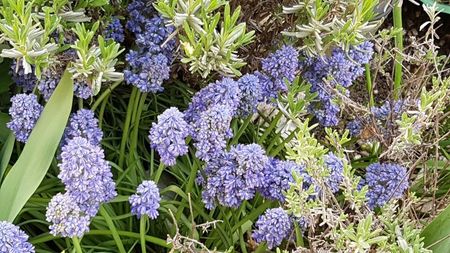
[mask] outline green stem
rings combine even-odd
[[[74,246],[76,252],[79,253],[83,253],[80,242],[78,238],[79,237],[73,237],[72,239]]]
[[[143,215],[140,220],[140,237],[141,251],[142,253],[146,253],[146,242],[145,238],[146,232],[146,226],[148,218],[148,216],[147,215]]]
[[[398,51],[396,54],[394,66],[394,99],[399,99],[401,90],[402,74],[402,63],[403,59],[402,55],[403,49],[403,37],[402,14],[402,5],[401,7],[402,2],[401,0],[397,0],[394,6],[393,11],[393,18],[394,28],[401,30],[396,34],[395,39],[395,46]]]
[[[370,69],[370,64],[365,64],[365,74],[367,86],[367,89],[369,93],[369,108],[371,108],[373,107],[375,103],[374,104],[374,99],[373,86]]]
[[[106,209],[102,206],[100,208],[100,214],[102,215],[106,222],[111,232],[113,238],[116,243],[117,246],[120,253],[126,253],[126,251],[121,240],[113,221],[112,220]]]
[[[126,117],[123,128],[122,138],[120,148],[119,161],[118,166],[123,169],[123,167],[125,156],[125,150],[128,139],[128,134],[130,125],[133,106],[135,101],[134,101],[138,91],[136,87],[133,87],[132,92],[130,96],[129,102],[128,104]]]
[[[121,84],[121,81],[114,83],[112,86],[107,89],[99,96],[91,107],[91,110],[95,111],[95,110],[106,97],[117,87]]]
[[[163,163],[161,161],[159,165],[159,166],[156,172],[155,176],[153,180],[156,183],[158,183],[159,180],[163,170],[164,170],[165,167]]]

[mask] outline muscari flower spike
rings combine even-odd
[[[335,193],[339,191],[339,187],[342,182],[344,178],[343,173],[344,166],[343,161],[334,154],[330,152],[324,156],[324,162],[325,166],[329,171],[329,175],[326,179],[325,182],[332,192]]]
[[[85,233],[89,231],[89,226],[91,217],[82,212],[76,201],[72,197],[70,194],[67,193],[63,194],[59,193],[52,198],[47,207],[46,216],[46,220],[51,223],[50,228],[50,233],[55,236],[68,237],[70,238],[75,237],[82,237]]]
[[[95,116],[93,111],[86,109],[80,109],[80,110],[72,114],[69,120],[69,122],[65,130],[63,138],[61,144],[63,146],[68,143],[68,141],[76,137],[82,137],[88,140],[92,145],[99,146],[103,136],[103,133],[99,127],[97,118]]]
[[[98,146],[92,145],[86,138],[80,137],[76,137],[68,141],[66,145],[62,147],[60,168],[60,172],[58,176],[64,184],[66,191],[74,200],[79,206],[81,210],[90,216],[95,216],[101,203],[107,202],[114,198],[117,194],[115,190],[115,184],[112,178],[111,167],[104,157],[104,151]]]
[[[15,134],[17,140],[21,142],[26,143],[30,134],[33,129],[43,110],[43,106],[39,104],[37,100],[37,96],[33,94],[17,94],[11,98],[12,105],[9,110],[9,113],[11,117],[11,121],[7,123],[7,127]]]
[[[289,216],[287,212],[281,208],[273,208],[265,211],[263,215],[259,217],[256,223],[257,229],[253,231],[253,237],[257,243],[267,242],[268,248],[271,249],[280,245],[284,239],[288,237],[292,230],[293,225],[292,220]]]
[[[124,29],[119,18],[117,17],[113,17],[110,22],[106,28],[104,33],[106,38],[109,39],[111,39],[118,43],[122,43],[124,40]]]
[[[397,199],[401,198],[404,192],[409,186],[408,181],[407,172],[406,168],[397,164],[387,163],[375,163],[367,166],[366,172],[365,179],[360,181],[360,186],[368,185],[368,191],[366,197],[370,208],[380,207],[387,203],[390,199]]]
[[[152,219],[156,219],[159,214],[158,209],[160,206],[161,197],[160,196],[159,190],[155,182],[148,180],[149,181],[144,181],[139,185],[137,189],[137,193],[130,196],[129,200],[131,207],[131,213],[141,218],[142,215],[148,215]]]
[[[37,79],[34,73],[34,67],[32,67],[32,72],[28,74],[25,74],[24,67],[23,69],[21,61],[13,60],[11,65],[10,74],[15,84],[23,88],[23,91],[28,92],[33,90],[36,84],[37,80]]]
[[[158,152],[163,163],[170,166],[175,165],[177,157],[184,155],[188,152],[188,148],[186,144],[186,139],[189,135],[190,131],[190,127],[183,118],[184,116],[177,108],[171,107],[158,116],[158,123],[153,122],[149,137],[152,148],[155,148]]]
[[[257,105],[264,100],[262,87],[257,76],[252,74],[246,74],[237,81],[240,92],[240,96],[241,98],[238,107],[238,113],[242,116],[247,116],[251,115],[256,112]]]
[[[34,246],[28,242],[28,235],[18,227],[6,221],[0,221],[0,253],[34,253],[35,251]]]

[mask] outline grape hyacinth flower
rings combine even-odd
[[[69,120],[68,126],[66,127],[63,138],[60,146],[63,146],[70,140],[76,137],[82,137],[88,140],[91,144],[95,146],[99,146],[103,136],[103,133],[99,127],[97,118],[95,116],[93,111],[86,109],[80,109],[80,110],[72,114]]]
[[[174,27],[166,25],[163,18],[156,13],[152,6],[145,1],[141,0],[135,0],[128,5],[129,18],[126,25],[127,29],[134,33],[136,38],[137,50],[131,50],[126,56],[126,60],[130,66],[124,72],[124,78],[127,83],[135,86],[143,92],[150,92],[155,93],[163,90],[162,83],[170,77],[170,68],[173,58],[173,54],[176,45],[174,39],[167,40],[174,31]]]
[[[334,126],[338,124],[339,120],[338,116],[340,109],[338,105],[334,102],[335,96],[333,93],[339,85],[342,89],[347,88],[352,85],[353,81],[364,73],[364,64],[368,63],[373,54],[373,44],[369,42],[365,42],[357,46],[351,48],[347,53],[341,48],[337,48],[333,49],[330,56],[326,56],[314,58],[307,58],[300,63],[301,67],[304,71],[303,76],[311,85],[311,92],[317,92],[320,103],[312,105],[311,109],[315,114],[322,125],[327,126]],[[348,94],[348,91],[343,92]]]
[[[106,28],[104,34],[105,34],[105,38],[114,40],[114,41],[118,43],[122,43],[124,40],[124,29],[118,17],[113,17],[112,19]]]
[[[241,144],[232,148],[229,153],[222,152],[216,158],[209,161],[205,169],[206,178],[197,180],[197,182],[203,183],[204,189],[202,193],[202,199],[208,209],[214,208],[216,201],[221,205],[236,208],[245,200],[253,198],[257,190],[265,184],[264,169],[268,166],[269,160],[264,151],[259,145],[255,144],[243,145]]]
[[[169,79],[170,75],[170,66],[169,59],[163,54],[157,54],[147,53],[143,54],[132,50],[126,55],[126,59],[132,69],[124,70],[124,77],[127,83],[133,85],[138,88],[142,92],[149,92],[156,93],[162,91],[163,89],[162,85],[165,80]]]
[[[40,105],[37,100],[37,96],[33,94],[17,94],[11,98],[12,105],[9,110],[9,113],[11,117],[11,121],[7,123],[7,127],[15,134],[17,140],[21,142],[26,143],[30,134],[41,114],[43,110],[43,106]]]
[[[256,75],[250,74],[246,74],[237,81],[240,92],[241,98],[238,107],[238,111],[241,116],[248,116],[255,113],[258,104],[264,100],[262,93],[262,88],[259,79]]]
[[[273,208],[265,211],[263,215],[259,217],[256,223],[257,228],[253,233],[253,237],[257,243],[267,242],[268,248],[271,249],[280,245],[284,239],[288,237],[292,230],[293,225],[291,219],[286,211],[281,208]]]
[[[367,167],[365,179],[361,181],[360,186],[368,185],[368,191],[366,197],[368,201],[368,206],[373,209],[376,207],[380,207],[387,203],[390,199],[397,199],[401,198],[404,192],[408,187],[407,171],[405,167],[396,164],[384,163],[374,163]]]
[[[80,137],[75,137],[67,142],[62,148],[60,168],[60,172],[58,176],[64,184],[67,194],[70,194],[73,199],[79,206],[81,210],[90,216],[95,216],[101,203],[107,202],[114,198],[117,194],[115,190],[115,184],[112,178],[111,167],[108,162],[104,159],[104,151],[98,146],[92,145],[86,138]]]
[[[325,166],[329,171],[330,175],[326,178],[325,182],[332,192],[335,193],[339,191],[339,187],[342,182],[344,178],[343,173],[344,166],[343,161],[334,154],[331,152],[324,156],[324,162]]]
[[[34,69],[32,66],[32,73],[27,74],[26,75],[21,62],[16,60],[13,60],[11,66],[10,74],[14,83],[20,87],[22,87],[24,92],[28,92],[33,90],[36,84],[37,80],[37,79],[34,73]]]
[[[277,97],[278,92],[286,92],[287,88],[286,84],[284,80],[286,78],[289,82],[293,82],[294,79],[299,67],[299,60],[298,62],[299,53],[294,47],[285,45],[282,48],[271,54],[266,58],[262,60],[262,67],[263,73],[258,73],[260,81],[263,85],[263,90],[264,96],[269,98],[273,98]]]
[[[130,196],[129,200],[131,207],[131,213],[138,216],[139,219],[143,215],[148,215],[152,219],[156,219],[159,214],[158,209],[160,206],[161,197],[160,196],[159,190],[155,182],[148,180],[149,181],[144,181],[139,185],[137,189],[137,193]]]
[[[18,227],[6,221],[0,221],[0,253],[34,253],[35,251],[34,246],[28,242],[28,235]]]
[[[230,78],[223,78],[222,80],[211,83],[207,86],[203,88],[193,96],[192,100],[188,108],[185,112],[185,117],[186,121],[190,123],[194,123],[200,120],[200,115],[207,110],[217,105],[227,105],[231,111],[232,116],[235,116],[237,109],[239,105],[241,96],[241,92],[239,88],[239,83]]]
[[[149,137],[152,148],[155,148],[158,152],[163,163],[169,166],[175,165],[177,157],[185,155],[188,151],[188,148],[185,142],[190,133],[190,126],[185,122],[183,113],[179,112],[178,108],[171,107],[158,116],[158,123],[153,122]]]
[[[294,179],[293,174],[295,173],[303,178],[303,189],[308,189],[313,182],[311,177],[307,173],[304,166],[296,163],[292,161],[283,161],[272,158],[270,160],[264,171],[265,177],[264,181],[264,185],[259,190],[262,196],[271,200],[276,200],[284,202],[285,200],[284,192],[290,188],[290,184],[294,183]]]
[[[70,194],[67,193],[63,194],[59,193],[51,199],[48,205],[46,213],[46,220],[51,223],[50,227],[50,233],[55,236],[68,237],[70,238],[75,237],[82,237],[85,233],[89,231],[90,217],[82,212],[80,208]]]
[[[226,140],[232,137],[232,132],[230,128],[230,124],[233,116],[233,112],[228,105],[217,105],[202,113],[197,126],[194,127],[193,133],[194,141],[195,139],[194,145],[197,150],[196,155],[200,160],[207,161],[213,159],[222,153],[226,146]]]
[[[86,80],[82,79],[74,79],[74,95],[79,98],[86,99],[87,99],[93,96],[92,90],[90,86]]]
[[[56,88],[61,78],[62,77],[60,72],[57,72],[50,69],[47,69],[42,73],[41,78],[38,83],[38,89],[40,93],[44,98],[47,102],[48,101]]]

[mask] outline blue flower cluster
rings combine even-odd
[[[217,158],[226,147],[226,140],[232,137],[232,132],[230,128],[230,124],[233,116],[233,111],[231,111],[229,106],[225,105],[216,105],[202,113],[198,122],[194,129],[194,139],[195,141],[194,145],[197,149],[196,153],[196,157],[204,161],[208,161],[212,159]]]
[[[238,114],[241,116],[247,116],[251,115],[255,113],[258,105],[263,97],[263,88],[260,83],[258,76],[251,74],[247,74],[243,76],[238,80],[238,86],[240,90],[240,94],[241,98],[238,107]]]
[[[89,83],[84,79],[80,79],[76,78],[78,79],[74,79],[74,95],[79,98],[86,99],[91,98],[93,95],[92,90]]]
[[[227,153],[223,153],[218,157],[207,163],[207,167],[205,168],[206,180],[199,180],[204,182],[204,190],[202,194],[203,200],[208,209],[214,208],[216,201],[223,206],[234,207],[238,207],[244,200],[248,200],[253,198],[257,190],[264,185],[264,171],[270,161],[262,147],[256,144],[244,145],[240,144],[234,147]]]
[[[138,50],[131,50],[126,56],[126,60],[130,67],[124,71],[124,77],[126,82],[137,87],[143,92],[151,92],[155,93],[163,90],[162,83],[170,77],[170,66],[172,62],[173,54],[175,47],[175,41],[171,39],[167,41],[175,29],[164,24],[164,19],[156,14],[151,5],[147,7],[147,1],[141,0],[135,0],[128,5],[129,19],[126,25],[127,29],[134,33]]]
[[[55,236],[70,237],[82,237],[84,233],[89,232],[90,217],[82,212],[77,203],[70,194],[67,193],[63,194],[59,193],[52,198],[47,207],[46,216],[46,220],[51,223],[50,227],[50,233]]]
[[[285,238],[289,236],[293,229],[293,223],[291,218],[286,211],[281,208],[273,208],[265,211],[265,213],[259,217],[256,223],[257,228],[253,233],[253,237],[257,243],[266,242],[269,249],[279,246]]]
[[[284,79],[286,79],[291,83],[295,78],[296,74],[299,69],[299,60],[298,62],[299,53],[294,47],[290,46],[283,46],[282,48],[271,54],[266,58],[262,60],[262,72],[257,72],[255,73],[259,78],[263,88],[263,93],[264,97],[269,98],[276,98],[279,92],[287,92],[287,86]]]
[[[18,227],[6,221],[0,221],[0,253],[34,253],[35,251],[34,246],[28,242],[28,236]]]
[[[37,96],[33,94],[17,94],[11,98],[12,105],[9,110],[9,113],[11,117],[11,121],[7,123],[7,127],[15,134],[17,140],[21,142],[26,143],[30,134],[41,114],[43,110],[43,106],[40,105],[37,100]]]
[[[149,181],[144,181],[139,185],[137,189],[137,193],[130,196],[129,200],[131,207],[131,213],[138,216],[139,218],[143,215],[148,215],[152,219],[156,219],[159,214],[158,209],[160,206],[161,197],[160,196],[159,190],[155,182],[148,180]]]
[[[10,74],[15,84],[22,88],[24,92],[32,91],[36,85],[37,79],[34,73],[34,67],[32,67],[32,73],[26,74],[25,73],[21,61],[17,62],[17,60],[13,60],[11,65]]]
[[[368,191],[366,197],[368,202],[368,206],[373,209],[378,206],[380,207],[387,203],[390,199],[397,199],[401,198],[404,192],[409,186],[408,181],[408,177],[406,168],[402,166],[396,164],[384,163],[375,163],[368,166],[366,170],[366,174],[364,180],[361,180],[360,187],[368,184]]]
[[[329,175],[326,179],[326,183],[329,189],[334,193],[338,192],[339,191],[339,187],[342,182],[344,178],[343,173],[344,166],[343,161],[334,154],[331,152],[324,156],[324,160],[325,166],[329,171]]]
[[[68,126],[66,127],[63,138],[61,142],[61,146],[65,146],[70,140],[76,137],[82,137],[88,140],[91,144],[95,146],[99,146],[103,136],[103,132],[101,130],[98,126],[98,121],[95,116],[93,111],[86,109],[82,109],[72,114],[69,120]]]
[[[197,179],[197,183],[203,185],[204,189],[202,195],[203,201],[208,209],[214,208],[217,203],[224,206],[237,208],[244,200],[248,200],[253,198],[257,191],[266,198],[273,200],[285,201],[283,193],[290,188],[290,183],[294,183],[293,173],[303,177],[305,189],[309,187],[313,182],[312,178],[306,173],[304,167],[292,162],[278,160],[267,156],[263,148],[256,144],[238,145],[232,147],[229,152],[222,152],[213,159],[207,162],[204,174],[200,174]]]
[[[308,175],[305,169],[305,166],[296,163],[292,161],[283,161],[273,158],[269,158],[270,162],[264,171],[264,182],[263,186],[259,190],[260,194],[268,199],[273,200],[277,200],[284,203],[285,199],[284,192],[290,188],[290,184],[294,182],[293,174],[295,173],[303,178],[303,188],[308,189],[313,182],[312,178]]]
[[[105,38],[114,40],[114,41],[118,43],[122,43],[124,40],[124,28],[121,23],[120,19],[117,17],[113,17],[112,19],[106,28],[104,32],[105,36]]]
[[[364,64],[368,63],[373,54],[373,44],[370,42],[365,42],[357,46],[353,47],[347,52],[340,48],[336,48],[332,50],[331,55],[318,58],[309,58],[301,62],[300,64],[304,71],[303,77],[312,85],[311,92],[317,92],[320,103],[313,104],[312,109],[320,123],[325,126],[334,126],[338,124],[339,120],[338,116],[340,109],[334,100],[336,100],[336,96],[332,92],[339,85],[347,89],[356,79],[364,73]]]
[[[186,139],[190,133],[190,125],[183,119],[184,115],[176,107],[171,107],[158,116],[158,123],[153,122],[152,125],[149,136],[151,147],[156,149],[160,155],[162,162],[167,165],[171,166],[175,164],[178,156],[184,155],[188,152],[188,148],[186,144]]]
[[[401,115],[406,109],[406,101],[402,100],[398,100],[396,101],[386,101],[383,105],[379,106],[375,106],[371,108],[371,115],[356,119],[347,123],[347,128],[352,136],[356,136],[360,135],[364,125],[369,123],[374,122],[378,130],[387,138],[390,133],[392,129],[395,125],[395,120],[400,119]]]
[[[92,145],[86,138],[80,137],[76,137],[68,141],[66,145],[62,147],[60,170],[59,177],[65,186],[66,193],[70,195],[84,213],[91,217],[95,216],[101,203],[107,202],[114,198],[117,194],[115,190],[115,184],[112,178],[111,167],[108,162],[104,159],[104,151],[98,146]]]
[[[56,88],[61,78],[61,73],[59,72],[54,71],[50,68],[49,68],[42,73],[41,78],[38,82],[38,89],[40,93],[46,101],[48,101]]]

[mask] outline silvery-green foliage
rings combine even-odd
[[[34,5],[33,1],[17,0],[5,0],[0,10],[1,20],[0,24],[1,40],[7,42],[11,48],[3,49],[0,55],[1,57],[17,59],[21,61],[24,68],[25,75],[31,73],[32,69],[31,65],[35,66],[35,75],[40,76],[42,68],[47,67],[51,54],[59,48],[54,42],[50,40],[52,34],[58,26],[61,18],[54,14],[52,7],[46,7],[42,8],[43,12],[43,20],[39,20],[34,12]]]
[[[117,57],[125,50],[120,48],[120,44],[112,40],[105,41],[102,36],[98,36],[97,43],[93,43],[93,39],[100,23],[97,21],[89,31],[83,24],[77,23],[73,30],[78,37],[78,39],[71,48],[75,49],[78,57],[69,70],[70,70],[74,78],[81,78],[87,80],[92,86],[93,95],[95,95],[99,92],[103,82],[112,81],[119,81],[123,79],[123,73],[118,72],[115,70],[115,66],[118,60]]]
[[[443,79],[434,77],[432,81],[432,88],[429,90],[423,87],[420,94],[420,99],[417,100],[415,108],[411,110],[402,113],[401,118],[396,121],[398,128],[398,133],[389,149],[381,155],[387,155],[394,159],[399,159],[405,155],[415,147],[421,144],[424,131],[432,126],[436,117],[441,115],[450,101],[448,94],[450,93],[450,78]]]
[[[416,228],[417,226],[408,216],[409,211],[412,209],[412,204],[416,203],[418,199],[414,196],[410,196],[411,201],[407,202],[400,210],[397,205],[392,202],[390,202],[382,208],[379,218],[383,227],[384,233],[388,238],[387,243],[380,246],[380,250],[386,252],[412,253],[416,252],[427,253],[433,252],[424,246],[423,239],[420,235],[421,230]]]
[[[348,50],[350,46],[359,44],[367,40],[367,35],[375,30],[381,24],[381,20],[376,20],[375,16],[374,8],[378,5],[378,1],[368,0],[351,0],[347,1],[331,0],[320,0],[316,1],[310,0],[298,0],[296,5],[283,7],[283,13],[288,14],[293,14],[297,16],[297,21],[294,27],[289,30],[284,32],[285,35],[302,39],[305,51],[310,56],[322,55],[334,47],[338,46]]]
[[[184,52],[182,62],[189,64],[191,73],[200,73],[204,78],[214,71],[226,76],[237,76],[241,75],[239,69],[246,64],[242,58],[237,54],[237,50],[241,47],[250,43],[253,39],[254,31],[246,32],[246,23],[236,23],[240,15],[240,6],[231,12],[228,1],[220,0],[160,0],[155,3],[155,7],[162,16],[170,20],[170,24],[176,27],[181,46]],[[223,15],[215,10],[223,6],[224,10]]]
[[[378,227],[374,220],[375,220],[374,215],[371,213],[362,219],[352,222],[345,226],[334,228],[333,229],[335,233],[334,235],[336,242],[336,249],[341,250],[347,252],[368,252],[372,247],[376,245],[380,245],[387,242],[388,237],[383,235],[382,229]]]

